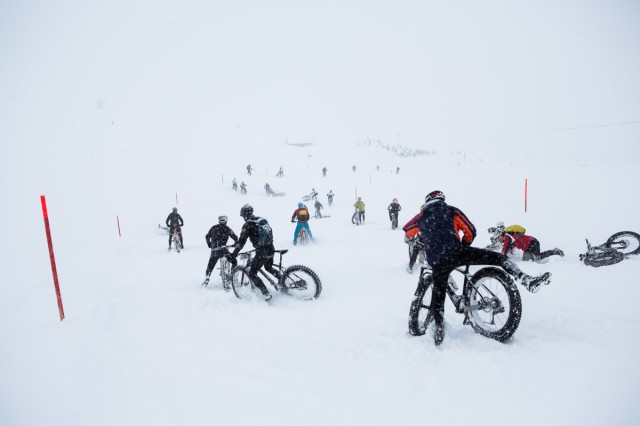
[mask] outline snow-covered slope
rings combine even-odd
[[[190,0],[177,4],[150,2],[77,3],[0,6],[0,50],[10,66],[1,67],[0,130],[6,151],[0,160],[1,217],[7,239],[0,247],[0,425],[199,425],[224,423],[236,425],[384,425],[423,421],[445,424],[634,424],[639,414],[640,372],[635,355],[640,347],[635,302],[640,295],[636,279],[640,257],[595,270],[577,261],[587,239],[598,244],[619,230],[640,231],[636,185],[640,177],[638,60],[637,6],[622,2],[519,5],[433,2],[390,6],[375,2],[326,2],[310,5],[280,0],[269,6],[246,1],[231,4]],[[430,333],[418,339],[407,334],[407,314],[418,277],[405,272],[408,257],[401,230],[391,231],[385,207],[396,196],[402,205],[401,225],[416,213],[427,191],[443,189],[449,202],[463,210],[478,228],[477,247],[489,243],[485,229],[499,221],[522,224],[548,248],[561,247],[567,255],[541,264],[521,263],[528,273],[553,272],[552,284],[534,295],[522,290],[523,318],[513,340],[503,344],[476,335],[446,303],[447,336],[441,348],[434,347]],[[207,289],[200,288],[209,255],[203,236],[221,213],[237,233],[241,229],[240,207],[247,202],[272,223],[277,248],[289,248],[285,262],[307,264],[319,274],[324,290],[318,301],[301,302],[277,295],[270,303],[242,302],[223,290],[216,274]],[[330,217],[310,222],[317,244],[293,248],[292,210],[311,187],[317,189]],[[59,323],[40,207],[40,194],[47,196],[66,319]],[[185,251],[167,253],[167,236],[157,228],[175,205],[184,217]],[[356,195],[367,203],[367,222],[359,228],[349,223]],[[422,150],[424,155],[401,157],[384,148],[387,144],[400,150]],[[232,178],[249,184],[246,197],[230,190]],[[267,198],[262,187],[267,182],[285,197]],[[528,212],[524,212],[524,179],[529,187]],[[325,193],[335,191],[335,204],[328,208]],[[252,176],[244,174],[247,163],[256,168]],[[274,177],[282,164],[285,177]]]

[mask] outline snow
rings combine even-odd
[[[640,375],[636,354],[640,347],[635,301],[640,297],[636,278],[640,257],[595,270],[577,260],[589,241],[600,244],[616,231],[639,231],[637,184],[640,178],[639,5],[622,1],[506,3],[496,0],[484,2],[293,2],[115,1],[109,2],[6,2],[0,5],[0,133],[4,154],[0,159],[0,219],[6,226],[0,257],[0,425],[385,425],[421,421],[443,424],[637,424]],[[402,203],[401,226],[417,212],[426,192],[442,189],[449,203],[463,210],[479,230],[475,246],[488,244],[487,228],[499,221],[522,224],[547,249],[560,246],[567,256],[538,264],[518,263],[526,273],[553,272],[552,283],[534,295],[520,287],[524,314],[514,338],[504,344],[476,335],[446,303],[446,341],[435,348],[430,331],[420,338],[408,335],[407,316],[418,278],[405,272],[408,257],[401,230],[391,231],[386,208],[394,197]],[[305,303],[276,293],[272,302],[243,302],[223,290],[216,269],[208,288],[200,287],[209,255],[203,236],[223,213],[236,233],[241,229],[240,207],[247,202],[272,223],[277,249],[289,248],[284,264],[305,264],[318,273],[324,287],[319,299]],[[294,248],[291,212],[312,187],[319,192],[329,218],[310,221],[316,245]],[[40,204],[46,194],[66,319],[59,321]],[[175,205],[184,219],[185,251],[167,252],[167,235],[158,228]],[[367,203],[366,223],[358,227],[349,223],[356,195]],[[425,155],[403,157],[385,149],[386,145],[404,150],[425,150]],[[246,197],[230,190],[233,177],[248,184]],[[263,186],[267,182],[285,197],[267,198]],[[336,193],[332,208],[325,200],[330,188]],[[524,213],[524,179],[530,196]],[[247,163],[256,169],[251,177],[244,173]],[[285,177],[274,177],[282,164]]]

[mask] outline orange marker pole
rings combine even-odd
[[[529,179],[525,178],[524,198],[524,208],[525,214],[527,211],[528,193],[528,180]]]
[[[41,197],[41,202],[47,240],[53,277],[57,300],[60,318],[61,322],[65,318],[64,311],[62,303],[60,290],[57,271],[54,254],[50,229],[48,214],[45,197],[43,194]]]

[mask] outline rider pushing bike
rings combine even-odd
[[[458,209],[445,203],[445,195],[440,191],[433,191],[426,196],[422,215],[418,218],[417,223],[423,239],[427,261],[431,267],[434,283],[430,309],[434,316],[434,341],[436,345],[440,345],[444,338],[444,305],[448,278],[451,272],[457,267],[465,265],[494,265],[499,266],[518,280],[528,291],[537,292],[541,284],[549,284],[551,275],[547,273],[536,277],[527,275],[520,270],[516,264],[503,255],[489,250],[470,247],[476,235],[476,229],[466,216]],[[458,236],[463,233],[462,239]]]
[[[391,203],[388,207],[389,217],[390,221],[393,223],[395,216],[395,224],[397,228],[397,225],[399,213],[402,209],[402,208],[397,199],[398,198],[394,198]]]
[[[177,231],[179,239],[181,248],[184,249],[183,239],[181,229],[182,226],[184,226],[184,222],[178,211],[177,207],[172,208],[172,213],[169,214],[166,220],[166,224],[169,229],[169,251],[171,248],[171,242],[173,233]]]
[[[252,260],[249,269],[248,275],[255,286],[262,292],[263,296],[266,301],[270,300],[272,297],[264,283],[258,275],[258,271],[263,267],[270,273],[280,279],[280,274],[278,270],[273,267],[275,248],[273,244],[273,237],[271,228],[266,219],[254,215],[253,206],[246,204],[240,209],[240,215],[245,221],[239,239],[231,256],[235,259],[246,243],[247,239],[250,240],[255,249],[255,256]]]
[[[293,213],[291,219],[292,223],[298,222],[297,223],[294,233],[294,239],[293,244],[297,246],[297,241],[300,229],[305,228],[312,242],[313,241],[313,237],[308,224],[308,221],[310,217],[308,208],[302,202],[298,202],[298,207]]]
[[[205,236],[207,246],[211,249],[211,253],[205,273],[205,279],[202,285],[206,287],[208,284],[210,276],[218,260],[223,257],[226,257],[229,262],[235,267],[237,263],[236,259],[231,256],[226,246],[229,238],[230,238],[236,243],[238,242],[238,238],[231,228],[227,226],[228,217],[223,215],[218,217],[218,224],[211,227],[209,231]]]

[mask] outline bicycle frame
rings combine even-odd
[[[448,284],[446,290],[448,296],[454,306],[457,313],[462,314],[470,311],[472,309],[464,303],[464,294],[467,294],[469,287],[471,284],[471,278],[472,274],[469,272],[470,266],[466,264],[465,268],[461,267],[455,268],[452,272],[458,272],[463,275],[463,283],[462,294],[455,293],[460,289],[457,284],[450,274],[448,278]],[[426,275],[431,275],[431,268],[424,266],[421,269],[421,279],[426,279]],[[465,317],[465,322],[467,321]]]
[[[279,253],[279,260],[277,264],[274,261],[273,267],[277,269],[281,277],[281,278],[276,281],[274,278],[276,278],[261,267],[257,272],[259,276],[260,275],[266,279],[275,289],[280,289],[281,285],[281,280],[283,276],[283,272],[282,259],[283,255],[288,252],[288,248],[283,250],[275,250],[275,253]],[[253,253],[255,253],[255,249],[250,251],[239,254],[244,256],[247,260],[244,266],[246,267],[250,267],[251,263],[254,259]]]

